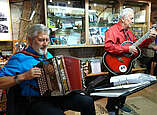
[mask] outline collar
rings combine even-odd
[[[128,29],[124,29],[122,25],[121,26],[120,22],[118,22],[117,25],[118,30],[121,32],[125,30],[125,32],[129,30]]]

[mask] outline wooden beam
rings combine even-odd
[[[28,20],[29,20],[32,8],[32,4],[31,1],[24,1],[23,6],[23,10],[20,23],[19,31],[18,40],[19,40],[25,39],[26,35],[25,37],[24,34],[26,27],[28,24]]]
[[[89,14],[88,10],[89,6],[89,0],[85,0],[85,36],[86,44],[89,44],[89,16],[88,18]]]

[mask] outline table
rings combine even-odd
[[[115,98],[115,101],[124,96],[125,97],[142,90],[145,88],[146,88],[156,83],[157,83],[157,81],[156,76],[154,76],[142,73],[138,73],[134,74],[124,75],[114,76],[114,77],[110,79],[110,83],[113,82],[113,86],[109,87],[99,88],[101,87],[97,88],[93,88],[95,89],[90,93],[90,96],[96,98],[94,97],[107,98]],[[121,108],[117,107],[117,111],[118,110]],[[120,82],[118,81],[121,80]],[[122,84],[119,84],[120,83]],[[125,84],[126,83],[128,84]]]
[[[95,92],[90,93],[90,96],[94,96],[107,97],[117,97],[124,96],[128,96],[139,91],[152,85],[156,83],[157,83],[157,80],[153,80],[155,81],[146,82],[139,84],[138,83],[136,87],[135,84],[133,87],[127,88],[119,88],[121,87],[117,88],[115,86],[115,90],[114,87],[110,88],[107,88],[95,89]]]

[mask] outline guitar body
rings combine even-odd
[[[141,51],[137,46],[138,52],[139,53],[132,55],[134,54],[124,54],[118,55],[112,54],[108,52],[105,52],[103,56],[103,62],[108,71],[115,75],[126,74],[130,72],[132,68],[133,63],[139,56],[140,58]],[[121,44],[122,46],[127,45],[131,46],[133,43],[130,41],[126,41]]]

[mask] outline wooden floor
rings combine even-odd
[[[100,99],[96,101],[95,102],[96,115],[108,115],[108,113],[105,107],[107,100],[107,98],[104,98]],[[65,112],[66,115],[82,115],[78,112],[70,111]]]

